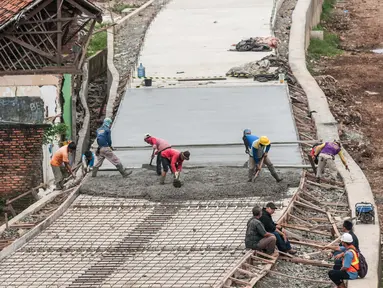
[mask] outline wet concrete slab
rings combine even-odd
[[[185,145],[180,150],[190,149],[192,157],[186,165],[197,166],[212,164],[217,165],[241,165],[247,160],[243,146],[216,147],[208,148],[204,147],[200,148],[192,147],[197,144],[211,144],[224,145],[230,143],[241,143],[243,129],[249,128],[257,135],[266,135],[273,141],[297,141],[297,134],[291,112],[291,108],[285,85],[257,85],[244,87],[235,86],[230,87],[146,89],[131,89],[127,91],[122,102],[112,129],[113,146],[117,147],[134,146],[145,146],[143,139],[145,133],[162,138],[167,139],[175,148],[179,145]],[[298,145],[275,146],[271,150],[270,157],[275,164],[301,164],[301,158]],[[140,167],[142,163],[148,163],[150,159],[150,150],[138,149],[128,151],[115,151],[125,165],[131,167]],[[109,167],[108,163],[103,167]]]

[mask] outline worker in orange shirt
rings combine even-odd
[[[67,145],[63,146],[55,152],[50,163],[52,168],[52,169],[55,179],[56,190],[61,190],[64,188],[63,185],[64,175],[67,170],[69,174],[74,176],[69,161],[69,155],[70,153],[74,153],[76,150],[76,145],[73,141]]]

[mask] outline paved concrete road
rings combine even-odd
[[[250,61],[258,60],[270,53],[267,52],[228,52],[232,45],[243,39],[260,36],[270,36],[270,19],[274,0],[265,1],[261,0],[199,0],[183,1],[171,1],[167,6],[155,19],[148,31],[139,61],[146,67],[147,76],[183,77],[224,75],[232,66],[238,66]],[[180,75],[176,72],[185,72]]]
[[[208,164],[225,165],[242,165],[246,159],[243,146],[208,148],[196,148],[191,146],[195,144],[216,144],[241,143],[243,129],[248,128],[252,129],[254,134],[267,135],[272,141],[297,141],[296,131],[291,112],[290,105],[285,85],[257,85],[244,87],[179,88],[159,89],[132,89],[127,91],[121,105],[112,130],[113,146],[145,146],[143,139],[145,133],[150,133],[155,136],[166,139],[173,145],[186,145],[187,147],[179,149],[190,149],[193,156],[188,165],[204,165]],[[301,164],[301,157],[297,145],[274,146],[270,155],[275,164]],[[142,163],[147,163],[150,156],[150,150],[137,149],[129,151],[116,151],[126,166],[133,167],[140,167]]]

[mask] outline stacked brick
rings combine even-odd
[[[43,161],[42,142],[45,125],[17,124],[0,124],[0,197],[13,195],[27,191],[43,182],[42,159]]]

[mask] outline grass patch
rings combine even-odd
[[[112,9],[113,12],[121,14],[124,9],[129,8],[136,8],[140,7],[136,5],[132,5],[123,3],[118,3],[114,5]]]
[[[324,31],[324,27],[320,24],[319,24],[311,29],[314,31]]]
[[[322,8],[321,21],[326,21],[330,19],[331,15],[333,9],[335,4],[336,4],[336,0],[324,0],[323,5],[322,3]]]
[[[107,46],[107,31],[105,30],[106,31],[99,32],[93,35],[89,44],[87,52],[87,57],[89,57],[106,48]],[[96,31],[108,25],[107,23],[103,23],[99,24],[97,23],[93,31]]]
[[[342,50],[338,49],[339,42],[339,38],[336,34],[324,32],[324,40],[316,39],[311,39],[310,41],[310,45],[308,49],[308,52],[309,58],[317,60],[322,56],[328,56],[328,57],[340,55],[342,52]]]

